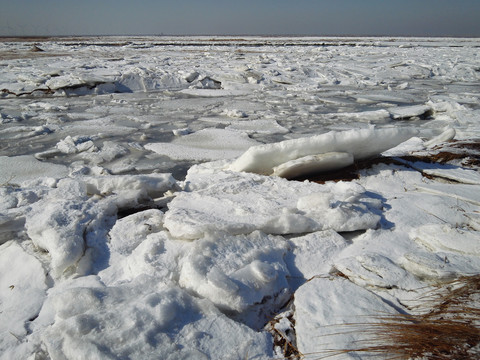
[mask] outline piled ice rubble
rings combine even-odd
[[[478,201],[465,195],[479,193],[478,174],[454,166],[405,161],[405,166],[380,164],[364,171],[357,182],[293,182],[279,177],[231,170],[243,163],[248,170],[258,163],[260,172],[272,171],[276,163],[275,151],[282,164],[293,153],[302,155],[308,151],[342,151],[356,158],[373,155],[411,136],[414,131],[390,129],[380,130],[369,129],[332,134],[255,148],[236,160],[220,161],[191,167],[184,182],[179,183],[170,174],[85,176],[79,174],[19,182],[17,187],[6,184],[2,189],[0,298],[2,302],[0,350],[2,359],[47,356],[53,359],[76,358],[221,358],[242,359],[249,357],[265,359],[283,355],[263,325],[284,309],[294,320],[291,330],[297,351],[304,354],[354,347],[360,341],[368,340],[361,331],[351,331],[347,324],[375,322],[377,316],[412,311],[404,304],[423,293],[431,282],[477,273],[480,267],[478,227]],[[422,175],[427,169],[432,175],[448,171],[450,178],[468,180],[468,184],[438,183]],[[166,198],[174,196],[165,209]]]

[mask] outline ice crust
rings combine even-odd
[[[343,350],[365,339],[363,330],[347,324],[373,322],[378,315],[416,314],[416,310],[406,306],[427,295],[432,285],[479,273],[480,185],[474,140],[464,150],[472,155],[469,169],[459,161],[442,164],[411,159],[453,149],[461,142],[447,141],[477,138],[480,96],[472,90],[478,87],[478,39],[319,38],[101,37],[42,41],[43,55],[30,52],[31,42],[1,42],[0,101],[0,359],[283,359],[286,339],[306,356],[322,357]],[[358,180],[318,183],[285,180],[310,172],[325,172],[380,153],[377,164],[359,171]],[[360,353],[354,358],[369,358],[371,354]]]

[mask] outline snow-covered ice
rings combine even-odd
[[[433,284],[480,273],[480,146],[479,39],[263,37],[142,37],[51,38],[41,40],[42,53],[32,52],[32,43],[25,39],[0,43],[0,359],[261,359],[284,358],[285,340],[304,358],[341,354],[340,358],[370,358],[368,353],[344,353],[367,338],[357,325],[378,321],[378,316],[415,312],[407,304],[423,296]]]

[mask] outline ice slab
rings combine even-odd
[[[165,155],[175,160],[186,160],[203,161],[235,158],[251,146],[257,145],[259,143],[249,138],[246,134],[241,132],[221,129],[204,129],[197,132],[174,139],[171,143],[153,143],[145,145],[146,149],[153,151],[161,155]]]
[[[46,294],[47,289],[45,272],[39,260],[29,254],[18,244],[14,242],[8,242],[0,247],[0,301],[1,305],[0,318],[0,322],[3,335],[0,338],[0,353],[5,354],[17,348],[19,341],[24,340],[27,334],[27,329],[28,323],[37,317],[43,304]]]
[[[82,199],[76,200],[47,199],[35,203],[32,207],[32,211],[28,214],[25,225],[27,230],[28,235],[36,247],[49,253],[51,257],[51,264],[55,277],[59,276],[68,268],[74,265],[83,256],[86,246],[84,234],[86,228],[84,212],[87,210],[82,204]]]
[[[257,229],[269,234],[296,234],[329,229],[340,231],[351,231],[376,227],[380,219],[379,215],[373,212],[362,198],[367,198],[362,187],[355,183],[329,183],[325,185],[305,182],[290,182],[284,179],[248,173],[224,172],[219,171],[213,175],[208,173],[188,173],[186,180],[186,189],[193,191],[180,192],[169,205],[169,211],[165,214],[164,225],[175,238],[196,239],[212,233],[223,232],[234,234],[248,234]]]
[[[391,259],[384,255],[372,252],[373,253],[364,254],[353,257],[348,257],[337,260],[334,264],[334,268],[349,278],[348,279],[356,284],[365,288],[376,287],[388,289],[397,288],[408,290],[414,290],[419,288],[423,285],[413,277],[413,276],[398,265],[394,263]]]
[[[476,205],[480,205],[480,186],[476,185],[458,184],[442,184],[434,183],[436,184],[420,185],[416,186],[418,190],[426,192],[433,194],[448,196],[456,199],[464,201],[469,202]]]
[[[61,178],[68,175],[68,169],[66,166],[43,162],[36,159],[31,155],[23,155],[21,156],[14,156],[10,157],[6,156],[0,156],[0,166],[1,170],[0,177],[0,184],[4,184],[8,183],[15,184],[20,184],[25,181],[37,179],[41,177]]]
[[[171,174],[156,174],[155,173],[148,175],[123,175],[101,176],[88,176],[79,178],[79,181],[85,183],[87,187],[86,189],[89,194],[99,194],[104,196],[106,195],[124,192],[133,191],[139,192],[141,194],[145,194],[153,198],[161,197],[168,191],[174,191],[179,189],[177,182]]]
[[[405,141],[416,134],[416,130],[408,128],[385,128],[381,129],[371,129],[351,130],[340,132],[331,132],[307,138],[288,140],[277,143],[255,146],[250,148],[230,165],[229,169],[235,171],[244,171],[268,175],[272,174],[274,167],[286,162],[310,155],[314,155],[333,152],[340,152],[352,154],[355,160],[364,159],[380,153]]]
[[[51,294],[40,316],[45,323],[50,318],[52,323],[43,332],[41,339],[51,358],[90,358],[103,359],[126,358],[157,359],[201,359],[218,357],[241,360],[248,356],[263,359],[269,358],[272,354],[272,343],[267,334],[254,331],[243,325],[231,320],[221,313],[208,301],[196,298],[177,287],[158,283],[158,279],[146,277],[138,281],[115,287],[103,287],[99,281],[95,284],[85,284],[85,279],[59,288]]]
[[[349,243],[341,236],[336,232],[332,230],[325,230],[290,239],[293,249],[287,255],[286,261],[290,272],[291,277],[296,277],[305,280],[310,279],[315,276],[328,274],[332,268],[335,258],[341,251],[347,247]]]
[[[224,310],[242,312],[253,305],[267,302],[271,304],[280,304],[285,301],[288,287],[286,278],[289,274],[283,259],[287,251],[288,246],[285,239],[257,232],[239,236],[224,235],[208,236],[194,242],[187,255],[182,259],[179,283],[182,287],[193,291],[201,296],[209,299],[220,308]]]
[[[400,119],[409,119],[409,118],[425,116],[432,112],[432,107],[428,105],[415,105],[413,106],[404,106],[396,107],[388,109],[393,119],[399,120]]]
[[[316,354],[334,353],[335,350],[342,354],[343,358],[358,358],[357,356],[342,352],[342,350],[359,348],[358,342],[361,341],[361,347],[366,346],[368,337],[361,329],[368,325],[364,324],[379,322],[377,317],[392,315],[397,313],[393,308],[388,306],[380,297],[365,289],[347,280],[340,278],[314,278],[299,288],[295,294],[295,324],[298,350],[304,354]]]
[[[411,237],[417,242],[424,246],[429,250],[433,252],[444,251],[456,252],[461,254],[474,255],[480,255],[480,234],[476,231],[471,230],[467,228],[463,229],[446,224],[433,224],[431,225],[425,225],[411,231]]]
[[[455,166],[451,165],[443,165],[427,163],[419,162],[410,163],[411,166],[425,174],[455,181],[465,184],[480,185],[480,175],[478,171],[470,169]]]
[[[243,120],[241,121],[230,122],[232,123],[225,129],[231,130],[240,131],[244,132],[248,134],[284,134],[290,132],[286,127],[281,126],[274,120]]]
[[[343,152],[331,152],[315,155],[311,155],[286,162],[273,168],[273,175],[289,179],[301,176],[306,176],[311,174],[340,169],[353,164],[354,162],[354,158],[352,154]]]

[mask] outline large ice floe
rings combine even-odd
[[[373,129],[351,130],[343,132],[333,131],[328,133],[307,138],[289,140],[274,144],[254,146],[250,148],[230,165],[229,169],[235,171],[245,171],[268,175],[272,174],[284,177],[292,177],[311,174],[317,172],[333,170],[350,165],[356,160],[362,160],[379,154],[407,140],[419,132],[410,128],[386,128],[378,130]]]
[[[366,39],[161,37],[109,38],[52,39],[39,44],[45,54],[31,53],[32,43],[16,42],[0,43],[0,217],[0,359],[302,359],[370,359],[382,345],[367,329],[375,329],[386,318],[421,314],[432,289],[480,274],[480,181],[479,118],[478,39]]]

